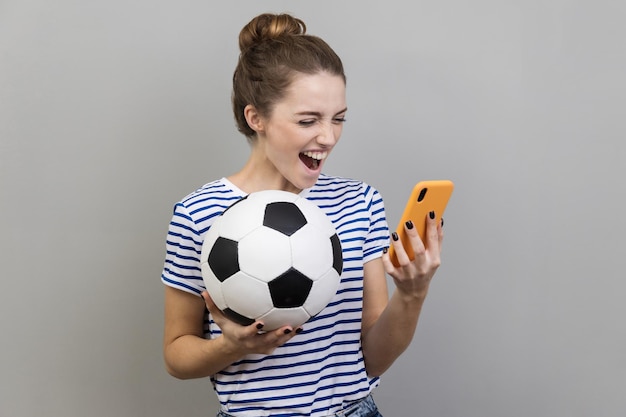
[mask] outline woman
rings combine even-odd
[[[205,185],[176,204],[167,239],[167,253],[162,279],[165,284],[165,312],[164,357],[168,372],[180,379],[211,377],[221,405],[220,416],[324,416],[349,414],[354,417],[380,415],[370,394],[379,383],[379,377],[410,344],[431,279],[439,265],[442,228],[432,218],[427,219],[427,242],[422,242],[409,221],[406,226],[416,257],[412,262],[394,232],[391,237],[401,267],[394,267],[388,257],[389,233],[382,200],[377,190],[360,181],[321,174],[325,161],[340,137],[347,110],[345,92],[346,80],[341,60],[322,39],[307,34],[304,22],[289,15],[261,14],[243,28],[239,36],[240,57],[233,78],[233,109],[238,128],[247,138],[251,147],[249,159],[238,172]],[[227,319],[217,308],[204,288],[199,263],[203,237],[215,218],[231,204],[249,193],[268,189],[279,189],[301,194],[324,210],[335,226],[343,246],[344,270],[336,296],[318,316],[297,329],[287,326],[268,332],[260,332],[264,324],[258,321],[249,326],[242,326]],[[385,273],[394,278],[395,290],[389,299]]]

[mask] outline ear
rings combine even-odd
[[[264,131],[264,119],[253,105],[248,104],[244,109],[243,113],[247,123],[251,129],[258,133]]]

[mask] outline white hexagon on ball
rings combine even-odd
[[[302,307],[295,308],[282,309],[274,308],[265,315],[259,318],[264,324],[264,329],[275,329],[283,326],[288,325],[294,328],[297,328],[310,319],[311,315]]]
[[[240,269],[250,275],[267,283],[271,280],[288,270],[292,263],[291,250],[292,252],[291,244],[288,237],[274,230],[264,227],[259,227],[243,238],[239,243],[239,261]]]
[[[314,281],[308,297],[303,306],[304,309],[312,316],[316,315],[326,307],[332,300],[337,290],[340,283],[340,276],[335,269],[331,268],[322,276],[315,281]]]
[[[323,233],[316,227],[317,223],[309,223],[299,230],[290,237],[291,243],[293,262],[293,267],[314,281],[321,276],[333,266],[333,253],[330,238]]]
[[[248,197],[245,197],[237,201],[226,210],[219,219],[224,219],[228,214],[228,218],[237,219],[237,221],[229,222],[220,222],[224,224],[220,233],[221,236],[236,241],[240,240],[263,223],[263,217],[264,203]]]
[[[221,283],[221,290],[227,307],[241,315],[251,319],[257,318],[265,314],[274,308],[266,283],[253,278],[242,272],[238,272]]]

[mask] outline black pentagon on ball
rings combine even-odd
[[[268,283],[269,289],[274,306],[278,308],[292,308],[302,306],[306,300],[313,285],[313,281],[300,272],[293,268],[291,268]]]
[[[235,241],[221,237],[218,237],[212,247],[208,256],[208,265],[218,280],[222,282],[234,274],[239,271],[238,248],[238,243]]]
[[[224,314],[233,321],[239,324],[244,326],[248,326],[255,322],[257,320],[249,318],[238,313],[229,308],[227,308],[223,310]]]
[[[263,225],[278,231],[288,236],[290,236],[305,225],[308,223],[304,215],[296,205],[290,202],[273,202],[268,204],[267,204],[263,221]]]
[[[330,238],[333,252],[333,267],[339,275],[341,275],[343,266],[343,261],[342,248],[340,240],[337,234],[335,234]]]

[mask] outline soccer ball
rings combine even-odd
[[[336,293],[340,280],[343,264],[341,244],[333,224],[322,210],[313,203],[293,193],[275,190],[269,190],[252,193],[234,203],[217,218],[206,234],[201,253],[201,270],[205,286],[215,304],[232,320],[243,325],[249,325],[260,319],[264,324],[264,330],[271,330],[287,325],[298,327],[317,314],[327,305]]]

